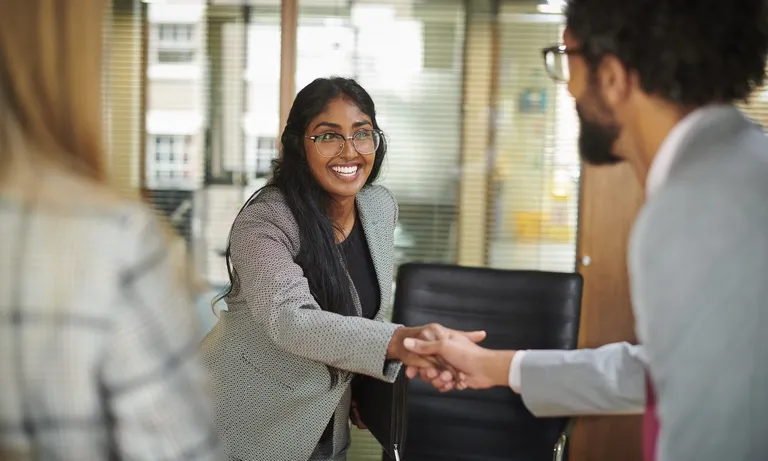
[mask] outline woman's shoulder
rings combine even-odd
[[[375,210],[382,215],[393,216],[396,223],[398,216],[398,204],[392,192],[387,188],[381,185],[368,185],[362,189],[358,195],[358,201],[365,206]]]
[[[298,226],[283,193],[279,188],[269,185],[258,190],[244,205],[242,210],[236,218],[232,231],[232,237],[237,239],[239,235],[252,235],[253,229],[258,228],[261,235],[270,234],[273,238],[281,240],[286,236],[292,247],[298,242]]]
[[[381,185],[373,184],[364,187],[360,192],[358,196],[359,199],[368,202],[374,203],[378,205],[383,206],[389,209],[393,209],[397,207],[397,203],[395,197],[389,189]]]
[[[244,205],[241,215],[244,215],[249,218],[265,218],[272,219],[287,216],[293,217],[283,193],[277,186],[268,185],[255,192]]]

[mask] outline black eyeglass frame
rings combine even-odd
[[[563,44],[559,44],[543,48],[541,51],[545,69],[550,77],[557,82],[562,83],[568,83],[568,79],[561,78],[552,71],[547,63],[548,62],[547,58],[550,54],[557,55],[566,55],[566,56],[583,54],[583,51],[579,49],[569,48]]]

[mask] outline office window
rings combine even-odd
[[[215,13],[208,18],[211,65],[208,77],[208,92],[211,103],[211,135],[208,154],[207,174],[209,182],[224,185],[246,185],[255,179],[256,156],[259,156],[259,171],[263,169],[263,156],[268,155],[269,147],[257,140],[279,139],[280,48],[281,32],[279,8],[269,7],[219,6],[211,7]]]
[[[447,0],[409,4],[406,9],[400,1],[379,1],[374,3],[316,0],[300,0],[296,81],[297,92],[315,78],[336,75],[355,78],[371,95],[376,105],[378,122],[388,138],[389,152],[379,181],[392,191],[399,203],[400,219],[396,235],[397,265],[411,261],[456,262],[456,228],[461,130],[461,110],[465,11],[464,2]]]
[[[217,1],[208,3],[206,23],[206,40],[209,66],[206,75],[205,91],[208,104],[209,129],[206,144],[205,167],[206,186],[201,195],[205,197],[201,212],[201,232],[205,237],[201,259],[207,280],[218,289],[228,282],[226,267],[222,256],[233,220],[245,200],[251,192],[265,183],[270,161],[276,155],[279,132],[280,54],[281,20],[279,1],[271,6],[244,4],[254,2],[230,2]]]
[[[560,271],[573,271],[575,267],[580,163],[577,148],[578,123],[573,101],[564,85],[554,83],[544,71],[540,49],[560,42],[563,24],[562,15],[539,15],[535,5],[504,3],[500,15],[498,83],[491,178],[489,190],[487,263],[492,267]]]
[[[740,104],[740,108],[751,118],[756,122],[765,128],[768,127],[768,87],[763,87],[754,92],[754,93],[750,98],[748,104]]]

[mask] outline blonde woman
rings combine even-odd
[[[176,275],[162,227],[144,206],[119,197],[105,185],[101,122],[100,86],[103,1],[99,0],[8,0],[0,2],[0,390],[0,460],[94,460],[117,459],[144,460],[217,460],[219,448],[209,417],[210,408],[202,372],[194,357],[197,337],[190,294],[184,276]]]

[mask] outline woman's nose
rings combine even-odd
[[[347,139],[343,147],[343,149],[340,155],[342,158],[351,159],[355,158],[358,154],[351,139]]]

